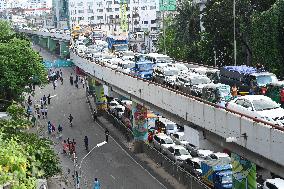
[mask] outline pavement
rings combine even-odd
[[[48,137],[54,141],[54,147],[60,159],[62,170],[62,174],[48,180],[49,189],[75,188],[74,184],[75,182],[71,175],[74,173],[74,168],[78,169],[78,165],[75,167],[71,157],[62,153],[62,141],[56,136],[49,136],[47,132],[47,121],[51,121],[57,127],[60,123],[63,127],[63,139],[75,139],[76,143],[77,165],[88,152],[84,149],[84,136],[88,136],[90,149],[105,140],[104,129],[101,124],[111,129],[114,127],[108,121],[101,117],[100,123],[93,121],[89,108],[89,104],[86,101],[86,91],[79,82],[79,90],[69,84],[69,77],[72,72],[75,75],[73,68],[61,68],[63,72],[64,83],[62,86],[59,81],[58,85],[54,91],[52,84],[48,84],[42,88],[36,87],[34,100],[39,100],[45,93],[46,97],[49,93],[52,96],[50,105],[48,105],[48,119],[39,119],[37,122],[37,132],[44,137]],[[137,159],[133,158],[133,154],[131,154],[131,144],[126,142],[122,137],[121,142],[117,141],[110,137],[109,142],[101,147],[94,149],[84,161],[82,164],[82,169],[81,188],[88,189],[92,188],[94,178],[98,178],[101,184],[102,189],[150,189],[177,188],[181,189],[186,188],[181,185],[172,177],[160,168],[155,172],[157,165],[143,154],[140,154],[140,160],[150,165],[146,167],[141,165]],[[52,55],[43,49],[41,49],[41,54],[45,60],[57,60],[56,56]],[[69,121],[67,118],[70,112],[74,118],[73,123],[73,127],[69,127]],[[149,172],[160,173],[159,180]],[[152,167],[151,171],[146,170],[150,167]],[[40,48],[35,46],[33,47],[38,50]],[[170,183],[170,187],[166,186]]]

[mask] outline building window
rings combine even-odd
[[[88,9],[87,12],[88,13],[93,13],[93,10],[92,9]]]
[[[151,24],[155,24],[156,22],[156,20],[151,20]]]
[[[84,10],[78,10],[78,13],[84,13]]]
[[[148,21],[144,21],[144,24],[148,24]]]
[[[150,10],[156,9],[156,6],[150,6]]]
[[[115,8],[115,11],[119,11],[119,8]]]
[[[107,8],[107,10],[106,8],[107,12],[112,12],[112,8]]]
[[[103,12],[103,9],[97,9],[97,12]]]
[[[78,7],[83,6],[83,2],[79,2],[78,4],[77,2],[77,6],[80,6]]]

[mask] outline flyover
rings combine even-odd
[[[89,61],[78,56],[71,51],[69,56],[75,65],[104,84],[110,86],[115,91],[140,103],[141,103],[179,123],[186,124],[197,128],[203,131],[204,135],[207,139],[244,157],[254,162],[258,165],[267,169],[283,177],[284,177],[284,150],[281,150],[284,142],[284,129],[280,127],[225,109],[219,107],[214,104],[209,103],[197,98],[181,92],[153,82],[148,81],[123,73],[100,64]],[[54,34],[39,32],[27,32],[35,35],[49,37]],[[68,40],[67,36],[58,35],[56,39],[63,40]],[[229,143],[225,139],[231,137],[236,137],[237,140]]]

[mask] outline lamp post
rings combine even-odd
[[[104,141],[100,143],[99,143],[95,146],[82,158],[80,163],[79,166],[79,172],[80,176],[77,177],[81,178],[82,173],[81,172],[81,167],[84,160],[94,149],[102,146],[108,142]],[[78,188],[80,188],[80,181],[79,179]]]
[[[236,66],[236,52],[237,54],[236,49],[236,23],[235,19],[236,13],[236,6],[235,8],[236,4],[235,0],[233,2],[233,20],[234,24],[233,22],[234,28],[234,66]]]

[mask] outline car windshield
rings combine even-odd
[[[222,179],[222,184],[228,184],[232,183],[232,175],[227,175],[229,176],[223,176]]]
[[[176,124],[167,124],[167,129],[170,130],[174,130]]]
[[[178,70],[165,70],[164,74],[167,76],[171,76],[178,75]]]
[[[256,77],[256,81],[259,86],[264,86],[271,83],[276,82],[278,81],[277,77],[274,75],[261,75]]]
[[[173,144],[173,141],[171,140],[172,139],[166,138],[161,140],[162,142],[162,144],[169,144]],[[164,142],[165,143],[163,143],[163,142]]]
[[[195,77],[197,78],[192,78],[191,81],[192,86],[193,85],[206,84],[211,83],[210,79],[205,77],[197,77],[199,78]]]
[[[118,104],[114,103],[110,103],[110,106],[116,106]]]
[[[271,100],[261,99],[257,100],[253,100],[253,104],[256,111],[261,111],[265,110],[276,109],[280,107],[280,105],[275,102]]]
[[[186,149],[180,148],[182,149],[177,149],[175,150],[176,156],[187,155],[189,155],[189,153]]]

